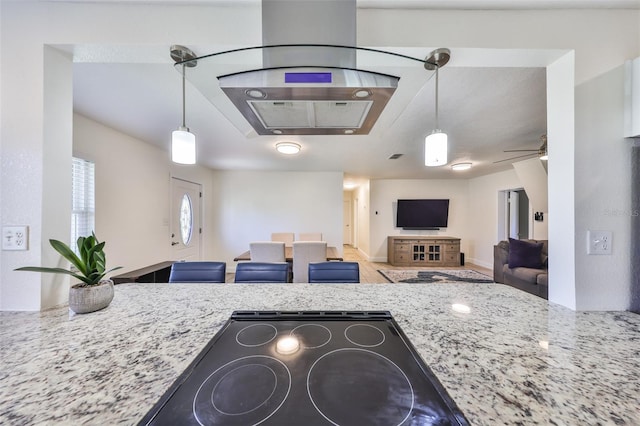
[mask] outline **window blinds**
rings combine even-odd
[[[94,230],[95,224],[95,163],[74,157],[72,160],[72,207],[71,230],[71,247],[77,252],[76,242],[78,237],[91,235]]]

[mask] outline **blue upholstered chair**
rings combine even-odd
[[[287,283],[290,269],[288,262],[241,262],[236,265],[235,279],[235,283]]]
[[[308,275],[309,279],[308,283],[359,283],[359,264],[356,262],[323,262],[309,263]]]
[[[172,265],[169,278],[169,283],[225,283],[226,266],[226,262],[199,261],[195,262],[188,262],[177,262]]]

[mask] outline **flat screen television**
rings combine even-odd
[[[447,227],[448,221],[449,199],[399,199],[397,203],[397,209],[396,226],[405,229],[437,229]]]

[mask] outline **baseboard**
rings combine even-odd
[[[359,254],[367,261],[371,261],[371,259],[368,254],[363,251],[359,248],[356,248]]]
[[[470,263],[484,268],[491,269],[493,268],[493,264],[478,260],[479,259],[473,258],[466,258],[465,263]]]
[[[383,263],[387,263],[388,260],[387,257],[379,257],[375,258],[369,258],[368,260],[372,262]]]

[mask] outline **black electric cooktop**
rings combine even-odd
[[[274,312],[236,311],[187,369],[141,421],[139,425],[358,425],[468,425],[467,421],[430,370],[421,359],[389,312]]]

